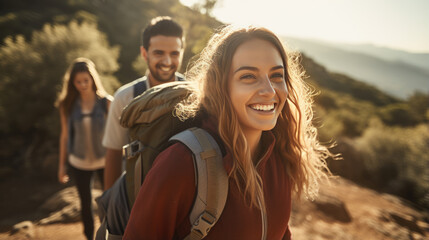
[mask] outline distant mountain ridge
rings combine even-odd
[[[380,47],[369,44],[355,44],[357,45],[349,44],[335,44],[335,46],[344,50],[361,53],[363,53],[383,59],[389,61],[398,62],[402,62],[417,66],[426,70],[429,72],[429,53],[412,53],[400,50],[393,49],[384,47]]]
[[[372,85],[362,81],[356,80],[348,76],[347,75],[329,72],[326,68],[304,54],[302,54],[301,59],[301,63],[304,68],[306,73],[307,79],[310,83],[314,83],[320,87],[323,88],[334,91],[341,94],[346,94],[352,96],[354,99],[362,101],[367,101],[377,106],[383,106],[398,102],[398,99],[394,97],[388,93]]]
[[[414,65],[409,61],[405,61],[414,54],[404,52],[403,56],[408,56],[408,58],[404,57],[400,60],[387,60],[388,58],[392,59],[395,54],[399,56],[401,51],[391,51],[392,54],[384,54],[370,50],[378,47],[373,46],[357,52],[361,48],[343,44],[338,46],[323,42],[293,38],[284,38],[289,46],[304,53],[320,64],[324,66],[330,71],[342,73],[375,86],[383,91],[401,98],[405,98],[412,94],[417,90],[425,92],[429,90],[429,66],[426,68]],[[424,54],[416,54],[415,59],[429,57]],[[388,51],[384,48],[379,48],[379,52]]]

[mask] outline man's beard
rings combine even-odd
[[[149,67],[151,66],[149,60],[148,62],[149,70],[151,75],[154,79],[155,80],[159,82],[169,82],[174,80],[175,73],[177,69],[178,68],[174,65],[171,65],[170,68],[175,70],[169,75],[167,76],[166,77],[161,75],[158,71],[163,71],[159,69],[161,64],[158,64],[154,67],[156,68]]]

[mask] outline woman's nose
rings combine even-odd
[[[260,86],[259,94],[261,95],[268,96],[274,96],[275,94],[275,90],[273,85],[268,76],[264,76],[262,79]]]

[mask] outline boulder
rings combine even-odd
[[[34,239],[35,235],[35,229],[34,224],[30,221],[24,221],[19,223],[18,223],[13,226],[11,231],[10,234],[13,235],[18,235],[23,239]]]
[[[318,210],[324,214],[326,216],[332,219],[333,220],[348,223],[352,221],[352,219],[348,210],[346,207],[345,203],[341,200],[333,196],[323,195],[325,194],[320,194],[318,198],[315,200],[314,204]]]
[[[41,206],[39,210],[41,211],[50,213],[49,216],[42,219],[37,223],[41,224],[67,223],[80,221],[81,217],[80,214],[80,202],[79,197],[77,191],[75,187],[70,187],[62,190],[51,197],[46,201]],[[94,189],[92,191],[92,197],[94,199],[102,194],[102,190]],[[94,200],[93,201],[93,212],[96,213],[97,211],[97,205]]]

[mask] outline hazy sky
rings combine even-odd
[[[367,43],[414,52],[429,52],[429,0],[219,0],[212,14],[219,20],[225,23],[255,24],[269,28],[278,34],[286,36],[318,39],[336,42],[359,43]],[[184,4],[190,6],[199,0],[179,0]]]

